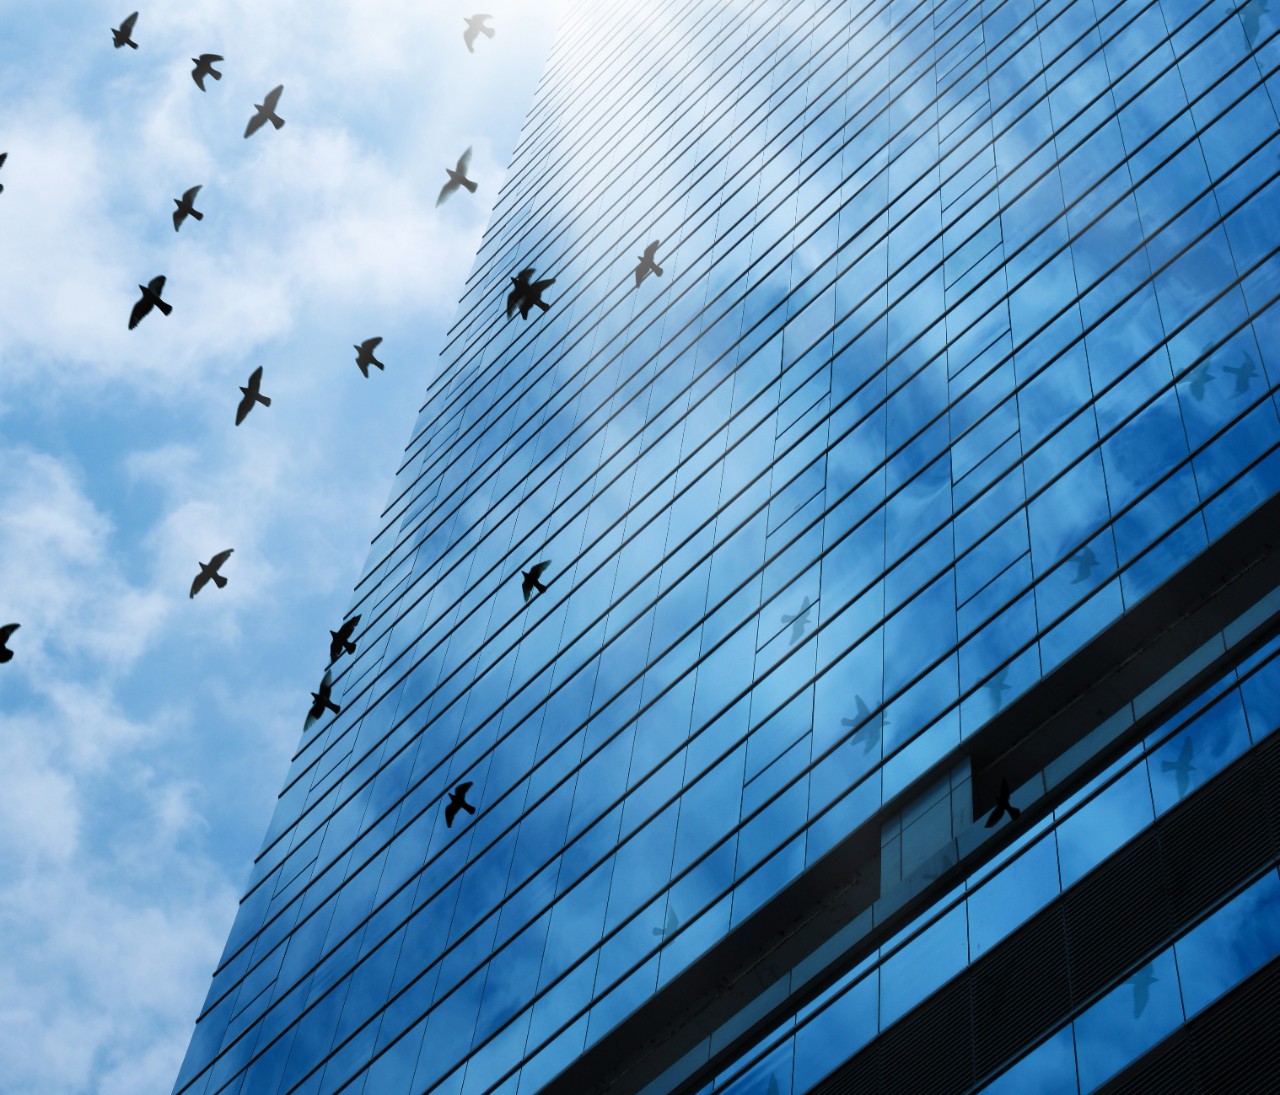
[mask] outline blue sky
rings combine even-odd
[[[172,1084],[327,655],[328,631],[342,620],[552,39],[558,5],[367,0],[360,4],[186,0],[142,7],[134,36],[140,49],[113,49],[110,32],[133,8],[64,0],[41,5],[0,0],[0,151],[7,151],[0,200],[0,621],[22,623],[0,680],[0,1066],[6,1093],[167,1091]],[[174,314],[125,327],[137,286],[161,273]],[[470,144],[479,191],[434,207],[444,170]],[[285,128],[241,138],[254,104],[279,83]],[[187,598],[199,562],[229,546],[228,586]],[[233,426],[239,387],[258,364],[272,404]],[[222,53],[224,78],[202,95],[190,79],[191,56]],[[197,183],[203,220],[172,230],[172,200]],[[351,345],[376,334],[386,371],[361,378]],[[498,35],[466,53],[463,16],[488,11]]]

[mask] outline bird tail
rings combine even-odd
[[[653,271],[656,276],[663,276],[663,269],[655,263],[652,265]]]
[[[1016,820],[1019,816],[1021,812],[1021,809],[1010,804],[1006,807],[1010,820]]]
[[[477,29],[491,39],[495,36],[495,30],[486,26],[482,26]]]
[[[135,49],[139,49],[136,43],[130,39],[126,39],[124,44],[128,45],[129,47]]]
[[[269,117],[269,119],[277,131],[282,128],[285,123],[283,119],[272,113]]]
[[[267,397],[260,394],[255,395],[256,401],[267,407],[271,406],[271,401],[270,397]]]
[[[533,302],[544,312],[549,310],[549,304],[538,299]]]
[[[167,316],[172,313],[172,306],[164,301],[157,299],[155,303],[162,313]]]
[[[547,587],[541,583],[535,580],[533,584],[540,593],[545,592]]]
[[[370,361],[374,366],[380,370],[385,370],[384,363],[374,358]]]
[[[205,219],[202,213],[193,209],[192,209],[189,214],[191,216],[195,219],[200,220]]]
[[[210,70],[209,74],[216,80],[220,80],[222,77],[222,73],[216,71]]]
[[[228,578],[216,573],[211,575],[213,581],[218,588],[223,588],[227,584]]]
[[[461,182],[463,186],[467,188],[470,193],[475,193],[479,184],[469,179],[463,179]]]

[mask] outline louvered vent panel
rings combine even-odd
[[[1229,1092],[1233,1095],[1280,1092],[1280,959],[1275,959],[1189,1024],[1187,1030],[1194,1045],[1198,1069],[1205,1092]]]
[[[880,1089],[888,1095],[916,1095],[925,1090],[950,1091],[961,1090],[973,1082],[971,1027],[971,1012],[967,989],[968,977],[962,976],[925,1002],[892,1028],[884,1040]]]

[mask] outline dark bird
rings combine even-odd
[[[14,632],[19,629],[20,625],[16,622],[0,626],[0,665],[9,661],[13,658],[13,652],[7,648],[7,644]]]
[[[1196,770],[1192,762],[1193,756],[1193,741],[1188,735],[1184,740],[1178,757],[1175,761],[1161,760],[1161,770],[1166,773],[1174,772],[1179,797],[1185,797],[1189,786],[1190,774]]]
[[[555,279],[545,279],[534,282],[531,280],[535,272],[535,268],[525,268],[511,279],[513,287],[507,298],[507,316],[509,320],[518,308],[522,318],[527,319],[531,307],[536,306],[545,312],[551,306],[541,299],[541,293],[547,288],[555,283]]]
[[[128,326],[130,330],[134,329],[139,323],[155,306],[166,316],[172,312],[172,307],[161,299],[160,295],[163,291],[166,279],[163,275],[153,278],[146,286],[138,285],[143,297],[134,306],[131,313]]]
[[[771,1074],[769,1084],[765,1095],[780,1095],[780,1088],[777,1080],[776,1075]]]
[[[465,187],[470,193],[475,193],[479,185],[465,176],[468,168],[472,153],[470,146],[458,159],[455,168],[445,168],[449,180],[441,189],[436,203],[437,207],[461,187]]]
[[[1139,1018],[1146,1008],[1149,1002],[1150,986],[1158,981],[1153,972],[1149,963],[1124,981],[1133,987],[1133,1018]]]
[[[806,595],[798,614],[794,616],[783,614],[782,621],[783,625],[790,624],[792,628],[790,641],[796,644],[804,635],[806,630],[810,625],[809,615],[811,610],[812,604],[811,600]]]
[[[494,29],[486,25],[486,20],[492,17],[487,14],[477,14],[470,17],[464,17],[467,27],[463,35],[464,40],[469,52],[474,53],[474,45],[480,33],[491,39],[496,34]]]
[[[551,560],[544,560],[534,565],[527,571],[522,571],[522,592],[524,600],[527,604],[534,589],[541,593],[545,592],[546,588],[539,580],[541,576],[551,565]]]
[[[883,728],[888,725],[888,718],[881,713],[873,717],[871,712],[860,695],[854,694],[857,710],[855,719],[841,718],[842,725],[849,727],[862,726],[853,736],[865,735],[864,754],[869,753],[879,745]]]
[[[5,153],[0,153],[0,167],[4,167],[3,166],[7,158],[7,152],[3,152]],[[0,193],[2,193],[4,188],[3,185],[0,185]]]
[[[385,365],[374,356],[374,351],[383,340],[380,336],[367,339],[362,343],[358,345],[353,344],[353,348],[357,350],[356,363],[366,379],[369,375],[369,366],[374,366],[383,371]]]
[[[1074,563],[1077,569],[1075,575],[1072,579],[1070,584],[1080,584],[1088,580],[1098,563],[1097,557],[1090,547],[1086,546],[1075,553],[1065,561]]]
[[[360,620],[361,616],[358,614],[343,622],[339,629],[330,631],[331,641],[329,650],[331,663],[336,661],[344,652],[352,654],[356,652],[357,646],[351,639]]]
[[[1251,381],[1257,374],[1256,364],[1252,357],[1246,353],[1242,353],[1243,364],[1238,366],[1224,366],[1223,371],[1232,374],[1236,381],[1233,395],[1238,396],[1242,395],[1247,391]]]
[[[473,785],[472,781],[458,783],[449,793],[449,800],[445,808],[446,827],[450,829],[460,809],[470,814],[475,814],[475,808],[466,802],[466,793]]]
[[[984,828],[993,828],[1006,813],[1011,820],[1016,820],[1020,814],[1020,809],[1012,805],[1009,800],[1011,793],[1007,779],[1002,777],[999,794],[997,795],[996,802],[985,824]]]
[[[224,60],[223,56],[209,53],[205,53],[191,60],[195,66],[191,74],[193,80],[202,92],[206,90],[204,80],[206,76],[211,76],[216,80],[220,80],[223,74],[213,68],[213,63]]]
[[[135,11],[126,18],[118,28],[112,30],[113,42],[116,49],[126,45],[134,49],[138,48],[136,43],[130,38],[139,13]]]
[[[186,190],[181,199],[173,199],[176,208],[172,215],[175,232],[179,230],[181,225],[189,215],[198,220],[203,220],[203,214],[196,210],[193,203],[196,195],[202,187],[198,185]]]
[[[214,555],[208,563],[199,563],[200,571],[193,581],[189,595],[192,599],[211,579],[219,589],[227,585],[227,579],[218,573],[219,569],[227,560],[232,553],[234,549],[227,549]]]
[[[277,115],[276,108],[283,90],[283,85],[277,85],[265,98],[263,103],[255,105],[256,112],[249,121],[243,137],[248,138],[269,120],[278,131],[285,124],[284,120]]]
[[[1210,369],[1210,359],[1206,357],[1203,361],[1187,371],[1184,378],[1192,396],[1197,401],[1203,401],[1206,393],[1207,384],[1216,378]]]
[[[1005,682],[1009,671],[1009,666],[1006,665],[996,672],[984,686],[988,689],[992,697],[994,708],[999,709],[1003,701],[1003,693],[1011,687]]]
[[[341,714],[341,708],[331,698],[332,679],[330,674],[326,672],[317,691],[310,693],[313,702],[310,708],[303,729],[307,729],[315,722],[321,718],[326,710],[330,711],[336,715]]]
[[[639,263],[635,271],[636,286],[638,287],[647,275],[651,273],[657,276],[662,276],[663,272],[662,268],[655,263],[654,259],[657,249],[660,244],[660,240],[653,240],[646,247],[643,254],[637,258]]]
[[[271,399],[260,393],[260,387],[263,370],[263,366],[258,366],[250,375],[247,386],[241,386],[242,398],[237,407],[235,422],[236,426],[240,425],[253,407],[255,403],[260,403],[265,406],[271,406]]]
[[[1269,14],[1269,0],[1253,0],[1229,9],[1229,14],[1237,15],[1241,19],[1246,36],[1251,45],[1255,42],[1259,29],[1261,16]]]
[[[651,929],[653,935],[657,936],[665,942],[667,936],[678,929],[680,922],[671,905],[669,903],[666,910],[665,923],[663,927],[656,927]]]

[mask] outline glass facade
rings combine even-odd
[[[1156,601],[1273,497],[1280,482],[1280,122],[1280,9],[1164,0],[609,0],[570,4],[354,597],[358,651],[333,667],[340,712],[305,730],[175,1088],[175,1093],[536,1092],[662,997],[720,962],[725,944],[792,900],[855,833],[875,829],[879,899],[925,860],[898,813],[943,771],[949,837],[972,832],[976,761],[1011,713]],[[755,1029],[752,1049],[724,1041],[665,1082],[745,1092],[802,1092],[952,976],[1171,804],[1280,721],[1255,722],[1238,667],[1209,716],[1156,733],[1128,696],[1133,745],[1118,769],[1050,808],[998,871],[976,874],[780,1026]],[[1275,870],[1150,959],[1140,1050],[1227,988],[1203,971],[1235,909],[1274,900]],[[1136,982],[1118,988],[1006,1067],[1076,1072],[1078,1047],[1111,1038]],[[512,276],[526,267],[555,280],[526,319],[508,317]],[[1128,1060],[1110,1041],[1078,1085],[1089,1091]],[[448,826],[442,805],[461,780],[478,812]],[[521,573],[545,559],[544,591],[522,596]],[[1179,732],[1195,742],[1194,770],[1173,753]],[[964,836],[937,878],[980,847]],[[1102,848],[1088,818],[1102,812],[1112,844]],[[661,274],[636,269],[650,240]]]

